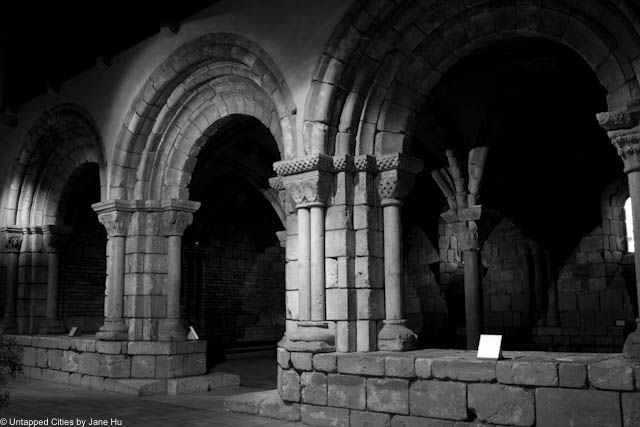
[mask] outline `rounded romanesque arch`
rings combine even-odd
[[[281,158],[292,158],[299,152],[295,145],[295,107],[289,90],[281,74],[266,52],[249,40],[235,34],[217,33],[203,36],[187,43],[174,52],[148,79],[127,115],[114,154],[112,171],[110,177],[110,197],[132,199],[187,199],[190,176],[196,163],[196,157],[205,142],[216,133],[222,121],[237,116],[251,116],[260,121],[271,133],[276,141]]]
[[[75,170],[88,163],[94,163],[98,166],[103,197],[105,193],[105,163],[101,139],[91,118],[81,107],[71,104],[61,104],[45,112],[37,121],[27,134],[21,151],[13,166],[13,170],[4,193],[2,224],[33,226],[62,223],[61,202],[65,185]]]
[[[429,93],[453,65],[471,52],[500,40],[522,37],[548,39],[569,47],[579,54],[594,71],[606,89],[609,110],[619,109],[640,93],[637,72],[634,68],[640,58],[640,28],[635,10],[629,1],[616,2],[604,1],[585,2],[566,0],[549,3],[486,0],[466,2],[448,0],[441,2],[422,1],[398,4],[392,2],[374,3],[354,3],[335,31],[318,64],[305,106],[304,143],[310,151],[331,154],[377,154],[407,151],[413,118]]]

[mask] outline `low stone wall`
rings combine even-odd
[[[22,358],[24,375],[30,378],[47,380],[65,384],[82,386],[98,390],[115,391],[142,395],[149,394],[174,394],[207,390],[212,387],[223,385],[238,385],[239,379],[235,376],[222,377],[229,374],[203,375],[206,371],[206,341],[163,342],[131,341],[120,342],[112,341],[101,341],[91,337],[39,336],[14,335],[15,340],[24,348]]]
[[[504,360],[496,361],[475,359],[475,352],[448,350],[424,350],[402,353],[335,353],[317,354],[290,352],[278,349],[278,392],[283,401],[280,405],[254,405],[256,412],[293,420],[316,426],[390,426],[394,427],[429,426],[513,425],[518,426],[640,426],[640,361],[625,360],[619,355],[582,353],[506,352]],[[230,407],[242,407],[236,402],[231,402]]]

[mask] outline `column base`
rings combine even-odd
[[[163,319],[159,322],[158,333],[158,341],[184,341],[187,339],[187,335],[186,330],[183,323],[180,319]]]
[[[5,315],[0,323],[0,334],[14,334],[18,333],[18,327],[17,322],[15,316],[9,316]]]
[[[640,359],[640,318],[636,320],[636,330],[630,334],[628,336],[624,344],[622,354],[626,358]]]
[[[310,352],[314,353],[331,352],[335,352],[335,334],[330,330],[328,322],[317,321],[317,322],[311,321],[298,322],[298,328],[287,335],[279,342],[278,346],[290,351]]]
[[[383,320],[384,325],[378,335],[378,349],[381,351],[407,351],[415,349],[417,345],[417,336],[415,333],[405,326],[406,320],[404,319],[397,320]]]
[[[62,334],[67,332],[67,330],[60,319],[56,317],[47,317],[41,321],[39,326],[38,333],[41,334]]]
[[[105,320],[104,325],[100,327],[99,331],[95,335],[97,340],[112,341],[123,341],[128,340],[128,326],[121,320]]]

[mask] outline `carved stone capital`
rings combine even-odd
[[[193,221],[193,214],[200,206],[201,203],[187,200],[171,200],[162,203],[162,233],[167,236],[182,236],[185,230]]]
[[[628,173],[640,170],[640,131],[633,130],[631,131],[609,132],[611,141],[616,148],[618,154],[624,162],[624,172]]]
[[[398,204],[408,195],[413,187],[415,180],[415,175],[410,173],[398,170],[388,170],[379,173],[377,189],[383,206],[391,204]]]
[[[3,227],[0,227],[0,251],[4,252],[15,253],[19,253],[21,248],[23,236],[23,232],[22,228],[7,226]]]
[[[458,241],[458,246],[461,251],[479,250],[482,244],[482,237],[479,232],[479,226],[481,223],[486,227],[487,223],[491,222],[497,215],[495,211],[484,209],[482,206],[479,205],[455,211],[450,210],[442,213],[441,217],[451,228]]]
[[[331,187],[332,177],[331,173],[319,170],[315,170],[298,174],[283,177],[283,185],[285,186],[287,193],[293,200],[297,207],[303,207],[313,205],[324,205],[327,199]]]
[[[128,202],[123,200],[108,200],[110,201],[100,202],[92,205],[92,207],[98,215],[98,219],[107,231],[109,237],[126,237],[132,210]]]
[[[42,226],[43,236],[43,243],[45,252],[53,253],[61,251],[67,243],[72,230],[70,227],[62,226],[48,225]]]

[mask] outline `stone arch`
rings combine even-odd
[[[607,99],[609,110],[618,109],[640,94],[637,71],[633,67],[640,59],[640,26],[630,2],[561,0],[547,5],[518,0],[509,2],[493,0],[480,0],[472,3],[448,0],[443,2],[413,2],[399,6],[394,3],[367,2],[354,3],[334,32],[318,64],[305,106],[305,146],[312,146],[311,151],[331,153],[370,154],[402,151],[407,148],[411,120],[426,97],[448,69],[472,51],[500,40],[518,37],[535,37],[553,40],[577,52],[591,67],[608,93]]]
[[[293,158],[298,151],[295,140],[295,118],[296,110],[291,93],[282,75],[273,61],[258,45],[238,35],[225,33],[204,35],[181,46],[155,70],[144,85],[126,116],[115,150],[110,178],[110,197],[131,199],[154,198],[188,198],[187,186],[195,162],[195,158],[204,141],[216,131],[216,121],[236,114],[249,115],[257,118],[268,128],[278,144],[281,158]]]
[[[87,163],[97,163],[100,171],[101,192],[103,199],[106,193],[105,174],[106,167],[101,139],[93,121],[85,110],[75,104],[61,104],[43,113],[26,135],[20,155],[16,160],[4,194],[3,209],[3,224],[30,225],[56,224],[61,221],[60,214],[60,201],[65,184],[76,169]]]

